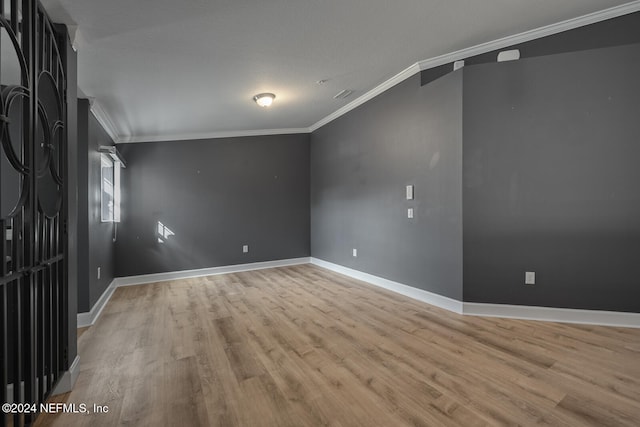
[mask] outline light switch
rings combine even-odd
[[[409,219],[413,219],[414,217],[414,209],[412,208],[408,208],[407,215],[407,216]]]
[[[243,245],[243,253],[248,253],[249,251],[249,246],[247,245]]]
[[[407,185],[406,188],[406,199],[409,200],[413,200],[414,198],[414,186],[412,185]]]

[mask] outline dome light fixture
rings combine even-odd
[[[264,107],[268,107],[272,104],[274,99],[275,99],[275,94],[271,93],[260,93],[262,94],[254,95],[253,99],[259,106]]]

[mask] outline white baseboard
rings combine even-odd
[[[309,257],[262,262],[224,266],[209,268],[152,274],[115,278],[116,287],[136,285],[200,277],[232,273],[296,265],[307,264],[311,261]]]
[[[509,318],[528,320],[595,325],[618,327],[640,328],[640,313],[617,312],[596,310],[573,309],[532,306],[527,306],[500,304],[476,303],[464,302],[463,315]]]
[[[7,392],[6,394],[7,398],[7,402],[5,403],[14,403],[14,387],[13,383],[11,383],[7,385]]]
[[[69,369],[70,370],[65,371],[63,375],[60,379],[56,387],[53,391],[52,395],[57,395],[66,393],[71,391],[77,380],[80,372],[80,357],[76,356],[74,360]]]
[[[111,297],[116,287],[115,278],[105,290],[101,296],[89,312],[77,313],[77,327],[80,328],[90,326],[94,324],[104,308]]]
[[[527,306],[477,303],[464,302],[416,288],[346,267],[316,258],[300,258],[190,270],[115,278],[89,313],[78,313],[78,327],[90,326],[94,324],[117,287],[143,284],[247,271],[311,263],[324,268],[435,306],[460,314],[468,315],[583,324],[621,327],[640,328],[640,313],[634,313]]]
[[[459,314],[463,313],[463,305],[460,301],[403,284],[349,268],[336,264],[312,257],[310,263],[327,269],[371,284],[397,293]]]
[[[494,317],[567,323],[620,327],[640,328],[640,313],[615,312],[596,310],[589,310],[496,304],[475,303],[463,302],[382,278],[336,264],[312,257],[311,263],[327,269],[371,284],[426,303],[463,315]]]
[[[287,266],[307,264],[311,261],[309,257],[261,262],[216,267],[200,269],[170,272],[115,278],[107,288],[91,310],[90,312],[78,313],[77,318],[78,328],[82,327],[91,326],[95,323],[99,316],[111,297],[116,288],[120,287],[192,278],[248,271]]]
[[[76,382],[80,372],[80,360],[79,356],[76,356],[69,370],[65,371],[56,386],[51,395],[53,396],[71,391]],[[11,403],[24,402],[24,382],[20,382],[22,392],[19,397],[14,396],[14,384],[7,384],[7,402],[2,403]],[[38,389],[42,381],[38,378],[35,385],[36,389],[36,394],[38,393]]]

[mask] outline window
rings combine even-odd
[[[120,178],[121,162],[113,160],[111,156],[102,153],[101,158],[101,218],[102,222],[120,222]]]

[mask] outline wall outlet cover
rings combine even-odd
[[[354,248],[352,251],[353,257],[357,257],[357,249]]]
[[[409,219],[413,219],[414,217],[414,209],[412,208],[408,208],[407,215],[407,216]]]
[[[243,249],[242,247],[243,253],[248,253],[249,251],[249,246],[247,245],[243,245]]]
[[[534,285],[535,283],[535,272],[525,272],[525,284],[528,285]]]

